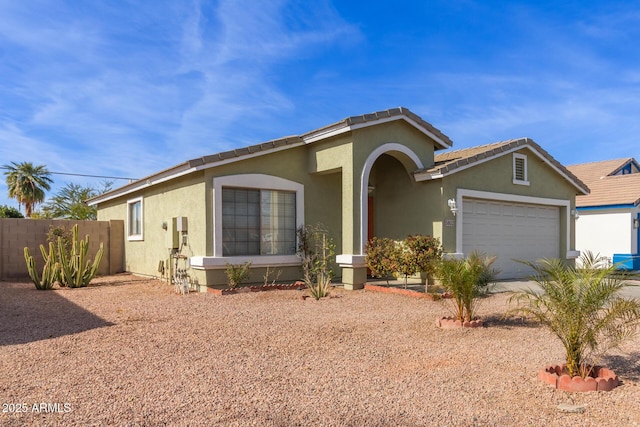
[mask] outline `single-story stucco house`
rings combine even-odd
[[[265,267],[279,267],[282,281],[300,278],[300,262],[296,255],[296,229],[304,224],[323,223],[335,243],[340,279],[347,289],[360,289],[367,280],[364,249],[369,238],[376,236],[402,239],[413,233],[439,237],[446,253],[463,256],[476,249],[498,256],[497,265],[503,278],[524,277],[531,271],[513,259],[536,260],[542,257],[575,259],[575,196],[588,194],[588,187],[532,140],[524,138],[455,151],[446,151],[454,144],[445,134],[406,108],[397,108],[345,119],[299,136],[292,136],[218,154],[193,159],[101,195],[88,202],[97,207],[99,220],[125,219],[125,265],[128,272],[158,276],[158,267],[174,247],[189,258],[189,274],[202,285],[219,286],[226,284],[225,265],[252,261],[252,280],[260,283]]]
[[[581,195],[576,198],[576,204],[579,217],[576,222],[576,248],[582,251],[588,250],[607,257],[613,262],[627,269],[640,270],[640,165],[633,157],[567,166],[568,169],[582,180],[591,190],[590,195]]]

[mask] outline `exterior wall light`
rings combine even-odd
[[[457,212],[456,202],[455,199],[451,198],[453,199],[448,199],[447,203],[450,210],[453,214],[455,216]]]
[[[633,228],[636,229],[640,228],[640,219],[637,218],[633,220]]]

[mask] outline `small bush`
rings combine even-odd
[[[250,272],[251,262],[247,262],[243,264],[234,264],[226,263],[226,269],[225,271],[228,281],[229,288],[234,289],[241,283],[246,280],[250,277]]]
[[[366,263],[373,277],[386,278],[388,284],[388,277],[392,275],[403,277],[405,289],[408,277],[421,272],[433,274],[442,255],[442,249],[439,239],[430,236],[418,235],[411,235],[402,241],[394,241],[388,238],[373,238],[366,247]]]
[[[387,279],[387,284],[389,283],[389,279],[397,270],[397,261],[399,257],[397,251],[397,247],[396,242],[389,238],[383,238],[373,237],[368,243],[365,250],[366,256],[366,261],[367,265],[370,270],[373,277],[382,278]]]
[[[281,275],[282,274],[282,270],[281,269],[273,268],[269,266],[267,266],[265,270],[265,272],[263,276],[264,282],[264,286],[268,286],[269,284],[274,285]]]

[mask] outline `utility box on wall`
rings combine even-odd
[[[165,233],[166,248],[171,249],[178,249],[180,240],[179,238],[179,234],[177,230],[176,218],[172,218],[166,222],[167,224],[166,235]]]
[[[186,234],[188,231],[188,222],[187,217],[176,217],[174,219],[176,223],[176,229],[179,233]]]
[[[184,236],[188,233],[188,221],[187,217],[174,217],[167,221],[166,238],[166,248],[171,249],[179,249]]]

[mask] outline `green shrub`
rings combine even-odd
[[[16,208],[5,205],[0,205],[0,218],[24,218],[24,215],[17,209]]]
[[[387,280],[387,284],[389,283],[389,279],[397,270],[397,261],[399,257],[397,253],[397,247],[396,242],[389,238],[383,238],[373,237],[368,243],[365,249],[366,257],[366,263],[373,277],[384,278]]]
[[[406,289],[408,277],[421,272],[431,274],[435,272],[437,264],[442,255],[442,249],[439,239],[422,235],[412,235],[401,241],[394,241],[388,238],[373,238],[365,248],[367,265],[374,277],[387,278],[393,274],[403,278]]]
[[[228,280],[228,284],[229,288],[234,289],[241,283],[247,280],[250,276],[250,272],[251,262],[247,262],[242,264],[234,264],[226,263],[226,268],[225,273]]]

